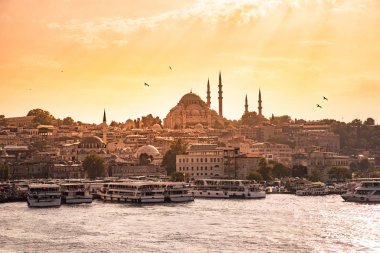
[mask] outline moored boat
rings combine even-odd
[[[82,183],[63,183],[62,185],[61,183],[62,202],[68,204],[93,203],[92,202],[93,198],[91,194],[85,189],[85,185]]]
[[[265,190],[259,185],[247,180],[234,180],[212,179],[201,179],[195,181],[193,185],[193,189],[191,191],[195,197],[208,198],[237,198],[248,199],[265,198],[266,196]]]
[[[60,188],[58,185],[54,184],[32,184],[28,186],[27,201],[29,207],[53,207],[60,206],[61,204],[61,195]]]
[[[322,196],[327,195],[329,194],[329,190],[326,188],[325,184],[321,183],[313,183],[313,184],[306,186],[302,189],[298,189],[296,192],[296,195],[301,196]]]
[[[340,196],[346,201],[349,202],[367,202],[380,203],[380,181],[370,180],[372,181],[363,181],[360,187],[358,187],[352,192],[348,192]]]

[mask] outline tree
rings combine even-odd
[[[375,120],[372,118],[370,117],[366,119],[363,124],[368,126],[372,126],[375,125]]]
[[[307,175],[307,167],[305,166],[299,165],[295,165],[294,167],[293,165],[292,172],[292,176],[295,177],[303,178],[304,177]]]
[[[67,117],[63,119],[62,123],[63,125],[67,125],[70,126],[74,124],[74,120],[70,117]]]
[[[5,181],[7,181],[9,178],[9,172],[8,165],[5,163],[0,163],[0,180]]]
[[[185,178],[184,179],[184,174],[180,172],[174,172],[172,173],[171,174],[171,181],[179,182],[183,182]]]
[[[146,165],[150,164],[153,160],[153,157],[148,155],[149,154],[143,153],[142,153],[139,158],[139,164],[142,165]]]
[[[306,177],[309,178],[307,179],[313,182],[318,182],[322,180],[322,174],[320,170],[318,169],[314,169],[311,171],[311,175]]]
[[[83,167],[85,171],[86,171],[89,178],[93,180],[94,179],[97,177],[101,177],[105,176],[105,167],[104,160],[100,157],[96,155],[89,155],[91,156],[87,156],[83,162]]]
[[[370,167],[371,166],[369,161],[366,157],[365,159],[363,159],[360,161],[358,166],[360,171],[362,172],[367,171]]]
[[[161,125],[161,119],[158,117],[153,117],[152,114],[148,114],[147,116],[142,116],[141,121],[143,125],[143,126],[148,127],[150,127],[154,125],[154,124],[158,124]]]
[[[362,125],[362,121],[359,119],[355,119],[349,123],[349,125],[357,127],[360,127]]]
[[[171,175],[176,169],[176,155],[183,154],[185,154],[187,150],[188,144],[181,139],[178,139],[177,141],[170,146],[170,148],[165,154],[163,158],[162,164],[166,169],[168,175]]]
[[[286,124],[291,122],[291,117],[287,115],[279,116],[275,116],[273,114],[270,120],[270,123],[275,125],[279,125]]]
[[[270,167],[267,163],[265,158],[262,158],[259,162],[258,167],[258,171],[261,175],[264,180],[268,181],[272,179],[272,167]]]
[[[5,126],[6,124],[5,116],[4,115],[0,115],[0,126]]]
[[[35,116],[34,121],[36,123],[44,125],[50,125],[52,124],[54,119],[56,119],[47,111],[45,111],[41,109],[33,109],[28,112],[27,116]]]
[[[282,164],[281,163],[277,163],[273,166],[272,173],[273,177],[281,179],[281,178],[286,177],[290,175],[290,173],[289,169]]]
[[[253,172],[249,173],[249,174],[246,179],[249,180],[250,180],[253,181],[251,180],[259,181],[263,180],[263,178],[260,173],[256,172]]]
[[[335,179],[338,181],[343,181],[346,179],[350,179],[352,176],[352,174],[350,170],[344,167],[333,167],[328,171],[329,179]]]

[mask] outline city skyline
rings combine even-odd
[[[218,75],[221,70],[223,82],[223,116],[229,119],[239,119],[244,112],[245,96],[248,95],[249,111],[258,111],[257,105],[258,91],[262,91],[263,113],[265,117],[284,115],[311,120],[330,118],[347,122],[357,118],[364,120],[369,117],[380,120],[380,113],[375,110],[380,89],[379,63],[375,61],[380,55],[380,35],[375,29],[380,20],[380,3],[375,1],[260,1],[156,1],[152,3],[148,1],[93,1],[45,1],[37,5],[32,1],[0,2],[0,32],[3,39],[0,43],[2,54],[0,61],[0,93],[4,95],[0,101],[1,113],[8,117],[25,116],[30,109],[39,108],[49,111],[57,118],[72,116],[75,120],[91,123],[101,123],[101,112],[106,109],[108,119],[122,122],[149,114],[163,118],[182,96],[191,90],[206,101],[207,81],[210,80],[211,98],[211,109],[218,110]],[[316,108],[319,103],[323,108]]]

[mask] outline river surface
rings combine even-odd
[[[102,203],[99,199],[88,205],[63,205],[58,208],[28,208],[26,203],[10,203],[0,204],[0,252],[380,252],[380,204],[360,204],[343,202],[340,196],[336,195],[312,197],[303,197],[292,195],[267,195],[267,199],[257,200],[221,200],[197,199],[193,202],[182,204],[167,204],[135,206],[128,204]]]

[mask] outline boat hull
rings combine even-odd
[[[350,194],[344,194],[340,196],[346,201],[349,202],[359,202],[376,203],[380,203],[380,195],[375,195],[377,196],[372,195],[368,195]]]
[[[61,198],[47,199],[33,199],[28,197],[27,200],[28,206],[31,207],[57,207],[61,205]]]
[[[92,203],[93,199],[92,196],[87,196],[89,197],[82,197],[80,198],[76,197],[68,198],[64,198],[63,201],[65,204],[77,204],[88,203]]]
[[[243,192],[235,192],[215,191],[205,191],[195,190],[191,193],[193,193],[195,198],[214,198],[235,199],[255,199],[264,198],[266,197],[266,193],[264,191],[260,192],[247,192],[249,193]]]
[[[187,195],[174,195],[174,196],[172,195],[168,197],[170,203],[171,202],[187,202],[194,201],[194,196],[189,194]]]

